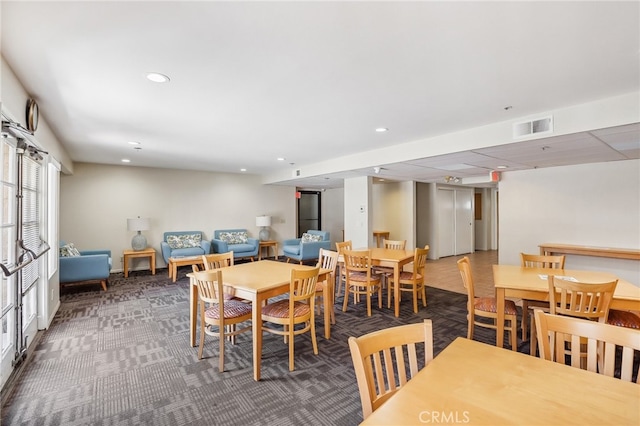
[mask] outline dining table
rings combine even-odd
[[[615,309],[635,311],[640,311],[640,288],[629,282],[609,272],[563,269],[537,268],[529,268],[513,265],[493,265],[493,275],[496,299],[497,315],[496,325],[497,329],[496,346],[502,348],[504,339],[504,310],[506,298],[516,298],[541,301],[549,301],[548,275],[560,276],[586,283],[597,283],[608,282],[619,279],[610,306]]]
[[[314,267],[303,265],[268,260],[254,261],[221,268],[224,286],[233,287],[235,297],[251,301],[252,306],[253,374],[255,381],[260,380],[262,346],[261,317],[262,307],[269,299],[289,292],[290,288],[291,270],[296,269],[310,270]],[[329,338],[329,330],[331,325],[330,314],[332,299],[330,278],[333,272],[328,269],[320,269],[318,283],[323,283],[324,317],[325,337]],[[198,309],[198,289],[192,273],[186,274],[190,279],[190,343],[192,347],[196,346],[196,333]]]
[[[496,346],[458,337],[382,405],[363,421],[361,425],[402,425],[447,424],[494,425],[640,425],[640,395],[637,384],[530,356],[522,353],[502,350]]]
[[[400,274],[404,266],[414,261],[414,251],[410,250],[390,249],[374,247],[375,248],[361,248],[355,249],[356,251],[365,250],[371,250],[371,262],[372,266],[381,266],[393,268],[394,279],[394,283],[398,283]],[[399,304],[400,294],[399,285],[394,285],[394,311],[395,317],[399,317]],[[344,263],[344,259],[341,253],[337,261],[342,264]]]

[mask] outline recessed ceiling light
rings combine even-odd
[[[500,165],[496,167],[498,168],[496,169],[506,169],[509,167],[505,165]]]
[[[130,163],[130,159],[122,159],[121,162],[126,163]]]
[[[279,157],[278,156],[277,161],[284,161],[287,160],[283,157]]]
[[[129,141],[128,144],[133,145],[140,145],[140,143],[135,141]]]
[[[151,81],[153,82],[162,83],[168,82],[170,81],[169,77],[163,74],[154,72],[152,72],[147,74],[146,78]]]
[[[248,170],[245,168],[241,168],[240,170],[241,172],[245,172]]]
[[[388,130],[388,128],[380,127],[378,128],[376,128],[375,131],[380,133],[385,132],[389,131]]]

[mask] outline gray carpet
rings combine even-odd
[[[99,285],[62,289],[61,306],[49,330],[44,333],[35,350],[34,355],[2,410],[2,425],[13,425],[357,425],[362,421],[360,401],[347,342],[348,336],[358,336],[374,330],[428,319],[433,319],[435,355],[457,337],[466,335],[466,296],[433,288],[427,290],[428,306],[415,315],[408,297],[401,302],[401,316],[395,319],[391,310],[373,308],[372,317],[366,317],[366,304],[350,305],[346,314],[341,311],[342,297],[336,301],[336,321],[330,341],[324,339],[321,317],[316,320],[319,354],[314,357],[309,336],[296,338],[295,372],[288,372],[288,350],[281,337],[265,334],[262,367],[262,380],[256,383],[252,377],[251,334],[239,335],[236,346],[227,345],[224,374],[217,371],[217,339],[208,336],[205,346],[205,359],[197,361],[197,349],[189,346],[189,283],[182,268],[177,283],[171,283],[162,268],[155,277],[145,272],[134,272],[125,280],[121,274],[112,274],[107,292],[102,292]],[[495,333],[477,328],[476,340],[495,343]],[[526,345],[521,345],[520,351],[528,351]]]

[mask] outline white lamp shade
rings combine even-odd
[[[127,227],[128,231],[145,231],[150,229],[150,219],[148,218],[142,218],[138,217],[138,218],[127,219]]]
[[[264,227],[269,226],[271,226],[271,216],[265,216],[267,215],[263,216],[260,216],[256,217],[256,226]]]

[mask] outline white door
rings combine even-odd
[[[456,253],[455,246],[456,238],[455,203],[455,192],[451,189],[439,189],[437,193],[438,217],[438,257],[452,256]]]
[[[455,191],[455,254],[457,255],[471,253],[473,246],[473,194],[471,190],[461,189]]]

